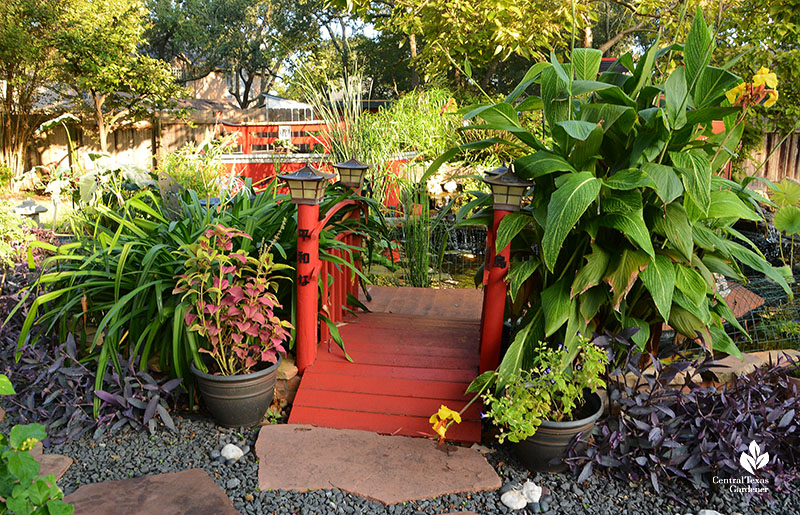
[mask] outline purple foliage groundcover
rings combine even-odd
[[[798,364],[782,358],[720,387],[703,385],[703,378],[716,363],[710,358],[698,362],[678,361],[664,365],[657,359],[652,359],[653,366],[646,374],[639,366],[641,353],[630,353],[624,365],[610,373],[609,397],[612,413],[598,422],[584,450],[576,452],[574,447],[567,460],[581,483],[595,470],[604,470],[610,475],[626,481],[649,480],[658,494],[664,481],[686,480],[697,489],[728,488],[731,479],[741,486],[754,486],[752,493],[768,497],[773,493],[790,491],[798,476],[800,395],[796,388],[788,382],[787,371]],[[764,466],[749,474],[739,461],[743,453],[748,453],[752,441],[770,456]],[[669,386],[675,379],[681,377],[683,386]]]
[[[155,379],[147,372],[139,369],[137,361],[131,362],[117,356],[123,374],[118,374],[111,361],[107,364],[108,370],[104,378],[102,390],[95,390],[97,359],[89,359],[88,364],[78,358],[75,340],[70,333],[62,345],[53,345],[45,339],[21,349],[18,363],[14,358],[15,346],[9,345],[0,356],[3,371],[10,379],[17,393],[4,399],[6,412],[18,414],[20,423],[40,423],[46,426],[48,437],[43,443],[48,446],[76,439],[88,431],[93,430],[95,439],[126,426],[139,430],[146,428],[152,433],[157,429],[157,419],[173,431],[175,427],[168,411],[168,402],[175,398],[181,379]],[[95,396],[101,400],[98,419],[93,418],[93,404]]]

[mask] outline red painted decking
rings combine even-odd
[[[463,392],[477,374],[479,363],[479,330],[482,296],[479,290],[447,290],[376,287],[369,288],[374,300],[367,304],[372,312],[360,314],[339,328],[347,350],[354,363],[347,362],[337,345],[320,346],[316,363],[305,371],[288,422],[326,427],[367,430],[380,433],[413,436],[432,435],[432,429],[428,419],[442,404],[459,411],[470,399]],[[447,434],[449,440],[467,442],[480,442],[480,400],[465,413],[461,424],[451,426]]]

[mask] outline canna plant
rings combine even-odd
[[[598,73],[602,52],[584,48],[573,49],[568,63],[560,63],[553,52],[549,61],[535,64],[512,93],[502,102],[474,106],[464,118],[478,121],[470,129],[502,130],[516,138],[514,142],[493,138],[469,145],[474,148],[498,143],[527,148],[529,153],[513,162],[515,173],[532,184],[527,205],[501,221],[496,244],[499,250],[511,243],[512,261],[508,279],[512,321],[518,321],[512,343],[501,364],[499,377],[513,377],[516,371],[530,368],[538,340],[566,344],[565,365],[577,354],[580,335],[640,327],[633,340],[640,349],[657,344],[663,322],[708,350],[741,355],[722,325],[726,321],[744,332],[716,287],[715,273],[746,282],[745,266],[768,276],[789,293],[789,269],[775,269],[734,226],[738,220],[761,220],[759,202],[770,202],[759,194],[717,174],[735,154],[743,129],[743,105],[735,91],[732,104],[725,95],[743,81],[726,69],[709,65],[715,36],[698,11],[684,45],[661,46],[658,38],[635,65],[630,53],[618,58],[612,70],[621,65],[626,71]],[[544,142],[520,123],[518,112],[542,110],[547,129]],[[658,60],[677,64],[662,83],[654,82],[654,70]],[[432,167],[465,149],[464,145],[445,154]],[[541,94],[522,97],[535,84]],[[714,124],[725,128],[715,133]],[[774,98],[765,93],[760,100]],[[478,217],[489,217],[485,209]]]
[[[249,373],[259,364],[265,362],[274,363],[278,362],[278,353],[286,354],[282,344],[289,336],[290,323],[279,318],[274,310],[281,307],[274,293],[277,287],[275,272],[292,267],[273,262],[269,247],[261,247],[258,258],[248,256],[242,248],[233,249],[233,238],[252,240],[249,234],[217,224],[209,227],[196,242],[182,247],[180,253],[185,259],[183,274],[178,275],[173,294],[182,294],[181,300],[186,306],[184,319],[190,333],[196,333],[204,339],[210,348],[200,347],[199,352],[210,354],[214,360],[220,374],[226,376]],[[194,363],[204,372],[206,367],[200,360]]]

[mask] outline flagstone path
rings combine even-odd
[[[161,474],[117,481],[110,481],[82,486],[73,493],[64,498],[64,502],[75,505],[75,515],[107,515],[111,514],[128,515],[239,515],[226,494],[204,470],[195,468],[176,473]]]
[[[286,424],[262,427],[254,449],[259,459],[259,489],[305,490],[337,488],[349,493],[387,504],[437,497],[453,493],[495,490],[501,486],[501,480],[493,468],[477,450],[451,445],[440,446],[433,440],[400,436],[390,436],[355,430],[322,428],[305,425]]]

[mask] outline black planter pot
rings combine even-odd
[[[597,419],[602,415],[604,407],[601,398],[596,394],[587,391],[584,395],[585,405],[575,413],[578,419],[571,421],[556,422],[552,421],[542,421],[535,434],[520,442],[512,445],[512,449],[519,459],[529,470],[541,472],[561,472],[566,471],[568,467],[559,459],[564,457],[571,441],[579,433],[586,435],[591,433]]]
[[[273,399],[278,367],[283,359],[280,355],[277,363],[263,370],[247,374],[230,376],[212,375],[199,371],[192,362],[191,369],[197,380],[198,386],[207,407],[218,423],[226,427],[249,427],[259,424],[262,420]]]

